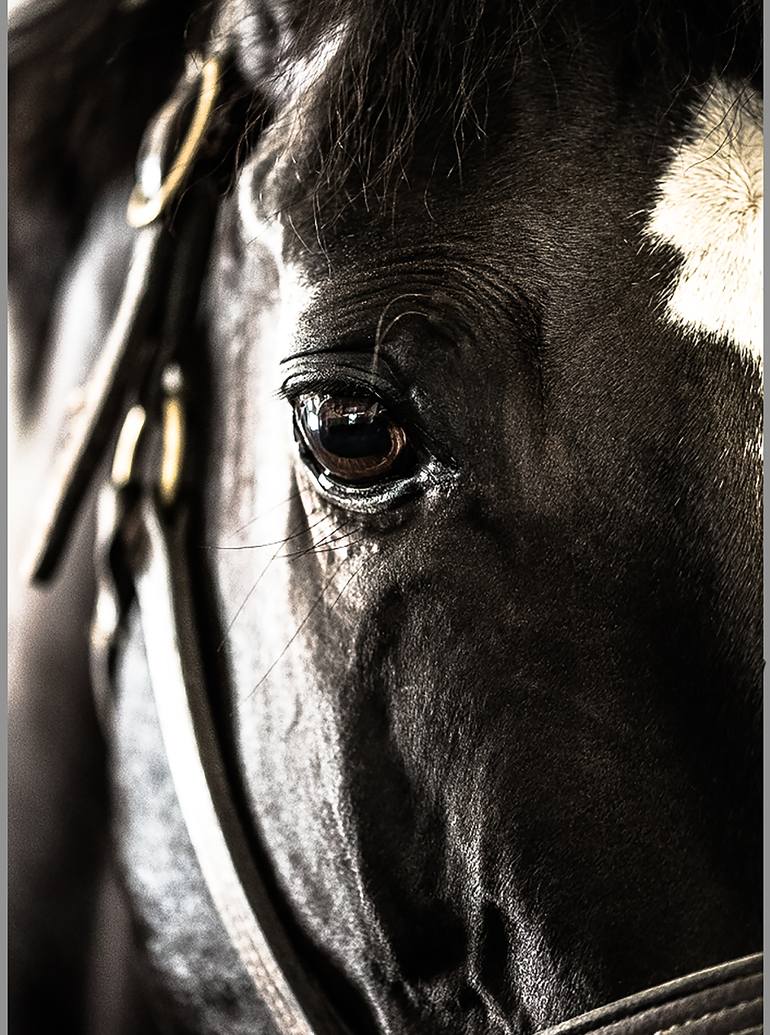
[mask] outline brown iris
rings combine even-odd
[[[406,444],[406,435],[403,428],[393,420],[384,406],[374,398],[335,397],[309,395],[301,398],[296,405],[297,421],[305,443],[317,463],[333,478],[350,483],[369,482],[390,472]]]

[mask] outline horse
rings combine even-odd
[[[25,465],[47,483],[62,418],[71,431],[105,351],[124,346],[69,474],[47,538],[65,558],[49,588],[17,593],[11,723],[11,1016],[16,1032],[40,1030],[54,1015],[65,1030],[218,1032],[529,1033],[544,1031],[758,1031],[757,953],[761,946],[761,284],[762,144],[761,13],[755,2],[480,0],[231,0],[80,4],[52,2],[12,12],[10,43],[10,271],[17,407]]]

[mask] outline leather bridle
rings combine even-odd
[[[52,576],[79,508],[111,443],[115,442],[112,466],[98,500],[97,597],[91,635],[93,682],[101,715],[108,722],[115,667],[129,607],[135,604],[140,617],[157,714],[179,804],[204,879],[230,941],[279,1032],[289,1035],[331,1035],[349,1030],[300,959],[276,911],[241,824],[218,741],[200,648],[200,617],[190,576],[188,530],[194,487],[190,478],[184,350],[206,266],[222,183],[222,171],[236,147],[237,118],[226,114],[228,62],[223,54],[212,54],[205,60],[191,58],[180,85],[149,127],[140,157],[138,181],[129,201],[127,220],[137,231],[121,301],[86,391],[85,405],[69,429],[32,572],[37,582]],[[620,1035],[754,1035],[762,1029],[762,957],[759,953],[671,981],[550,1028],[547,1035]]]

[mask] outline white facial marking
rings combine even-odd
[[[705,91],[701,107],[695,112],[687,137],[678,145],[658,188],[658,198],[644,233],[656,243],[674,246],[683,259],[667,303],[667,316],[673,323],[721,339],[726,339],[762,363],[762,252],[763,164],[762,98],[748,85],[740,89],[717,80]]]
[[[255,195],[254,178],[259,162],[259,157],[246,165],[240,175],[237,188],[238,208],[243,227],[242,233],[248,247],[262,246],[271,257],[278,275],[279,285],[277,295],[279,301],[278,322],[275,337],[285,344],[291,340],[301,314],[309,308],[313,300],[315,290],[298,266],[293,262],[284,260],[284,243],[286,230],[280,215],[261,212]]]

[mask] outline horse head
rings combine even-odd
[[[188,554],[193,580],[208,587],[208,631],[203,649],[228,772],[246,831],[291,942],[351,1028],[384,1032],[533,1032],[616,998],[757,949],[760,938],[761,322],[762,109],[756,12],[744,5],[374,3],[268,4],[245,0],[217,6],[206,35],[247,104],[228,188],[222,190],[186,373],[200,504]],[[149,960],[187,1025],[213,1031],[253,1031],[256,1002],[205,892],[175,803],[135,620],[119,665],[112,764],[120,855]]]

